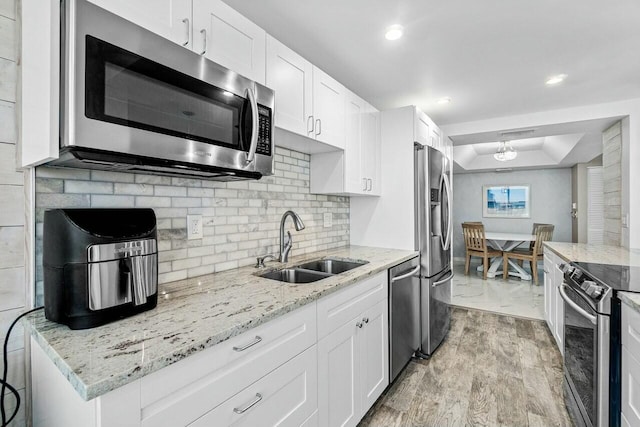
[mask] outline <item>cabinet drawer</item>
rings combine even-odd
[[[630,350],[623,346],[622,355],[622,377],[621,381],[622,385],[622,406],[621,410],[629,424],[633,426],[640,426],[640,364],[631,354]]]
[[[156,426],[185,426],[284,363],[316,343],[316,307],[314,302],[297,310],[194,355],[141,379],[141,415],[143,427]]]
[[[640,355],[640,313],[631,308],[623,302],[621,305],[622,316],[621,325],[621,337],[622,345],[626,347],[632,355]]]
[[[318,302],[318,339],[322,338],[354,318],[358,314],[363,312],[383,299],[387,297],[387,281],[388,272],[384,271],[375,276],[321,299]]]
[[[314,345],[287,363],[240,392],[190,425],[191,427],[232,426],[293,426],[297,427],[305,423],[312,426],[314,421],[309,419],[317,409],[317,346]]]

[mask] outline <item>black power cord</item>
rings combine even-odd
[[[7,427],[12,420],[17,416],[20,405],[20,397],[18,392],[12,385],[7,382],[8,366],[8,346],[9,338],[13,328],[22,317],[39,310],[44,307],[37,307],[21,314],[17,317],[14,320],[10,326],[5,337],[3,349],[3,360],[4,364],[2,377],[0,380],[1,387],[0,396],[0,413],[2,424],[0,427]],[[13,412],[7,420],[5,409],[5,393],[7,389],[13,394],[16,400],[16,404]]]

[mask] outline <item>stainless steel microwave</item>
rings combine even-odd
[[[273,174],[274,92],[267,88],[97,6],[85,0],[63,0],[61,16],[61,105],[60,158],[49,163],[55,166],[90,168],[228,180],[235,179],[254,179]]]

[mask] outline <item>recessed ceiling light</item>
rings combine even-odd
[[[553,86],[551,85],[556,85],[562,82],[566,79],[567,75],[565,74],[560,74],[549,77],[546,81],[546,85]]]
[[[400,25],[396,24],[388,27],[385,34],[385,38],[388,40],[396,40],[402,37],[404,29],[402,25]]]
[[[436,101],[437,103],[442,105],[451,103],[451,98],[449,97],[444,97],[440,98]]]

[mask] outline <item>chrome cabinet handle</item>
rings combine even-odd
[[[444,279],[433,283],[432,286],[433,287],[435,287],[445,283],[449,281],[453,278],[455,274],[453,272],[450,276]]]
[[[566,286],[563,282],[558,288],[561,298],[572,308],[578,313],[590,321],[593,325],[597,325],[597,316],[591,314],[587,312],[577,304],[568,297],[564,289]]]
[[[366,324],[370,323],[369,322],[369,318],[367,317],[363,318],[362,321]]]
[[[314,122],[313,115],[309,115],[307,121],[307,131],[308,135],[313,133],[314,131]],[[309,122],[312,125],[310,126],[309,127]]]
[[[263,339],[259,336],[256,336],[254,340],[249,343],[242,346],[233,347],[233,350],[239,352],[243,351],[261,342],[262,340]]]
[[[420,265],[419,265],[414,268],[414,269],[407,273],[400,276],[398,276],[391,278],[391,283],[393,283],[397,281],[402,280],[415,275],[415,274],[419,272],[420,268]]]
[[[357,322],[356,325],[358,328],[362,328],[363,327],[363,323],[361,322]]]
[[[546,269],[543,269],[544,273],[549,274],[551,273]]]
[[[207,34],[206,29],[201,29],[200,32],[203,36],[203,49],[201,53],[200,54],[204,56],[207,50]]]
[[[314,134],[317,136],[319,136],[322,132],[321,124],[321,120],[320,119],[316,119],[315,121],[316,127],[318,131]]]
[[[258,107],[256,99],[253,90],[247,87],[245,94],[248,99],[251,106],[252,127],[252,131],[249,151],[247,154],[246,163],[247,165],[251,163],[255,160],[255,156],[257,148],[258,140],[259,127],[258,118]]]
[[[239,408],[234,408],[233,411],[237,414],[241,414],[245,412],[250,409],[262,400],[263,396],[259,393],[256,393],[255,398],[250,402],[243,407]]]
[[[186,46],[189,44],[190,40],[190,22],[188,18],[184,18],[182,21],[182,23],[186,24],[186,28],[187,32],[186,40],[183,44],[182,42],[182,46]]]
[[[368,186],[367,191],[371,191],[372,189],[372,179],[368,178],[370,179],[367,179],[369,185]]]

